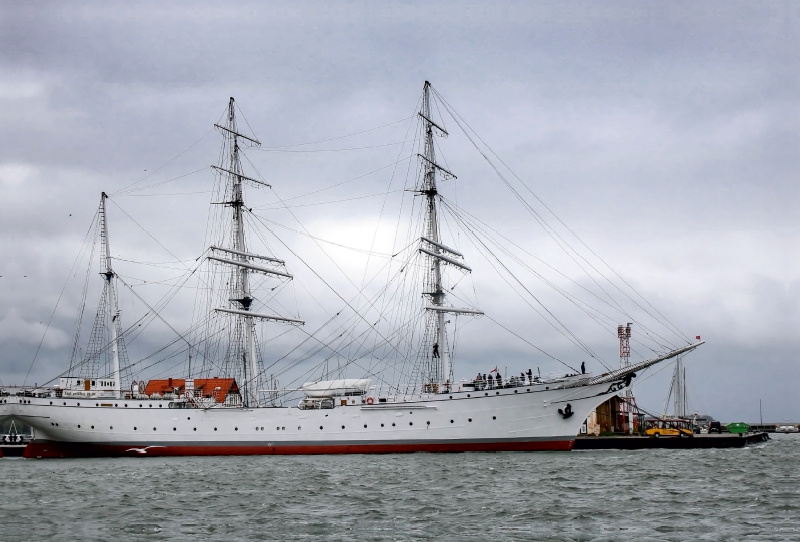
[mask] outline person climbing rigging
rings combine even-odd
[[[439,347],[438,342],[436,343],[434,343],[432,349],[432,357],[435,358],[439,358]]]

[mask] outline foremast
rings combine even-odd
[[[245,205],[243,187],[244,182],[269,187],[267,183],[243,175],[240,157],[240,139],[254,146],[260,146],[260,142],[254,138],[246,136],[238,131],[235,114],[235,102],[232,96],[229,101],[225,126],[214,124],[226,140],[228,156],[223,155],[221,165],[211,167],[225,177],[230,188],[230,200],[223,203],[232,208],[232,232],[227,247],[215,246],[209,247],[212,251],[221,253],[224,257],[209,255],[207,259],[232,266],[232,278],[229,290],[229,307],[218,307],[216,311],[229,314],[238,321],[233,329],[238,329],[240,325],[244,328],[244,347],[245,357],[242,370],[246,380],[244,405],[253,408],[258,406],[259,371],[256,350],[255,321],[261,319],[303,325],[303,321],[289,318],[257,313],[252,310],[254,299],[251,293],[250,274],[259,273],[292,280],[292,276],[284,271],[253,264],[256,259],[270,264],[283,265],[283,261],[272,257],[252,254],[247,251],[244,217]]]
[[[423,124],[424,153],[420,155],[423,171],[420,193],[426,197],[426,213],[420,252],[426,255],[429,264],[423,292],[430,302],[427,307],[429,329],[433,323],[433,338],[435,346],[431,345],[430,353],[435,370],[431,376],[438,379],[439,391],[449,392],[453,377],[452,363],[448,347],[445,316],[448,313],[481,315],[481,311],[454,308],[446,306],[446,295],[442,279],[442,265],[447,264],[455,266],[467,272],[472,270],[455,258],[463,258],[461,253],[444,245],[441,240],[437,201],[438,194],[437,183],[437,173],[441,173],[444,179],[457,177],[451,172],[437,164],[433,136],[435,131],[444,138],[449,134],[432,120],[431,109],[430,83],[426,81],[424,85],[421,110],[419,114]]]

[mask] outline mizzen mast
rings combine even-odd
[[[105,282],[109,326],[111,335],[112,375],[114,397],[120,398],[120,367],[119,344],[120,340],[118,326],[119,313],[113,280],[115,276],[111,263],[110,247],[106,209],[107,194],[102,191],[100,211],[102,255],[104,268],[102,272]]]

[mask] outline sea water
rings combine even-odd
[[[83,540],[261,540],[402,541],[425,540],[571,541],[800,540],[800,436],[776,434],[770,442],[739,449],[380,455],[85,459],[57,460],[0,459],[0,541]]]

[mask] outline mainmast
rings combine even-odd
[[[111,376],[113,380],[114,391],[114,396],[119,398],[120,394],[120,367],[119,346],[118,321],[119,313],[117,305],[117,300],[115,295],[113,278],[116,277],[111,265],[110,246],[106,210],[106,204],[107,194],[102,191],[101,196],[100,216],[101,222],[101,233],[102,237],[101,242],[104,248],[103,252],[105,270],[101,273],[104,277],[106,282],[106,289],[109,327],[111,332],[111,342],[112,364],[113,372]]]
[[[430,83],[426,80],[423,91],[422,108],[419,114],[422,120],[424,129],[424,154],[419,155],[423,166],[423,178],[420,192],[426,196],[426,213],[424,231],[420,251],[428,256],[429,263],[424,292],[431,304],[425,308],[429,311],[429,319],[433,319],[433,340],[437,346],[430,351],[434,359],[438,356],[440,370],[435,372],[441,392],[448,392],[453,378],[451,361],[447,344],[445,313],[483,314],[482,312],[468,309],[457,309],[445,306],[446,295],[442,282],[442,263],[452,264],[468,272],[470,268],[453,258],[462,257],[461,253],[444,245],[440,236],[437,202],[437,172],[441,173],[444,179],[457,177],[451,172],[437,164],[433,139],[434,129],[442,136],[447,136],[447,132],[431,120]]]
[[[249,275],[253,273],[261,273],[291,279],[291,275],[279,270],[255,265],[252,260],[260,260],[279,265],[285,263],[279,259],[248,253],[246,243],[243,212],[246,208],[243,195],[243,182],[247,181],[255,184],[269,187],[270,185],[242,174],[239,139],[241,139],[254,146],[261,146],[259,141],[238,132],[235,115],[235,102],[232,96],[229,101],[226,126],[215,125],[223,134],[227,141],[228,154],[226,163],[212,167],[227,178],[230,189],[230,201],[223,202],[233,209],[233,228],[229,247],[211,246],[212,250],[224,253],[225,257],[209,256],[208,259],[233,266],[232,279],[229,290],[231,307],[214,309],[220,312],[231,314],[243,324],[245,335],[243,373],[247,382],[245,404],[249,407],[257,407],[259,375],[256,352],[255,319],[279,321],[303,325],[303,321],[252,312],[253,298],[251,294]]]

